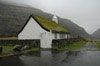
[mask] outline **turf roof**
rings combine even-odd
[[[70,33],[65,29],[59,24],[58,24],[54,21],[50,20],[46,18],[41,17],[36,15],[32,15],[37,21],[38,22],[45,28],[48,30],[52,30],[54,32],[59,32],[66,33]]]

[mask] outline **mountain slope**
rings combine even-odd
[[[100,27],[99,29],[95,31],[92,35],[95,39],[100,39]]]
[[[72,36],[75,37],[79,36],[87,38],[87,37],[91,38],[91,36],[81,27],[74,23],[70,20],[61,18],[59,18],[60,23],[59,21],[59,23],[65,28],[69,30],[68,31],[72,34],[70,35],[74,35]]]
[[[23,26],[30,15],[33,14],[38,15],[42,17],[47,18],[51,20],[53,15],[51,14],[46,13],[38,9],[30,7],[17,6],[5,4],[4,3],[0,3],[0,37],[6,37],[17,36],[17,34]],[[70,32],[73,37],[81,36],[82,37],[90,37],[86,31],[81,27],[77,25],[71,21],[67,19],[64,19],[59,17],[59,24],[60,24],[64,27]]]

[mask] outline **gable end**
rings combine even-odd
[[[17,36],[23,31],[25,27],[28,23],[31,17],[40,25],[40,27],[49,32],[51,31],[49,30],[44,27],[36,20],[34,16],[30,15],[26,22],[19,32],[18,32]]]

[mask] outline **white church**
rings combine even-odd
[[[31,15],[28,19],[27,21],[21,30],[18,34],[18,40],[32,40],[39,39],[40,41],[40,47],[43,48],[52,48],[52,40],[55,39],[65,39],[70,38],[70,36],[69,32],[65,29],[59,24],[58,25],[58,20],[56,16],[54,15],[52,19],[52,20],[47,19],[36,15]]]

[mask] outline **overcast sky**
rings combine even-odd
[[[30,5],[32,6],[40,9],[46,12],[53,13],[54,13],[59,16],[62,17],[72,20],[73,22],[79,25],[84,28],[87,32],[91,34],[92,33],[98,29],[99,27],[100,29],[100,0],[0,0],[4,2],[17,3]]]

